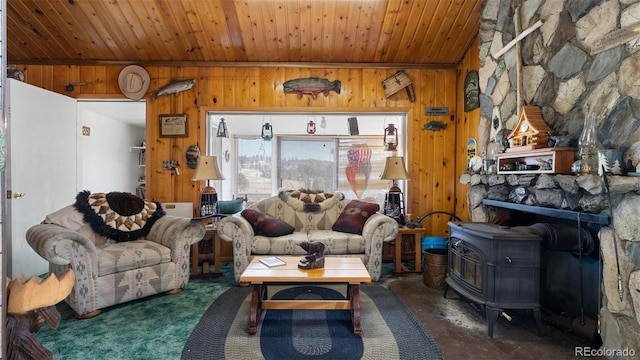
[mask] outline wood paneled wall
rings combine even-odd
[[[465,154],[463,145],[474,122],[468,117],[474,114],[461,112],[461,85],[466,69],[477,68],[477,61],[471,60],[474,54],[469,54],[459,68],[425,69],[406,69],[413,81],[417,100],[411,103],[403,90],[386,99],[381,83],[398,69],[359,68],[227,67],[147,67],[152,79],[150,90],[145,98],[147,102],[146,137],[147,145],[147,197],[160,202],[189,201],[196,203],[202,183],[190,181],[194,170],[181,166],[181,175],[162,169],[162,160],[175,159],[183,166],[186,149],[194,143],[205,150],[205,115],[208,110],[223,111],[296,111],[341,112],[390,111],[407,113],[408,125],[408,146],[407,165],[410,178],[405,201],[408,213],[412,213],[414,218],[431,211],[462,211],[466,209],[460,202],[467,197],[456,190],[461,167],[455,161]],[[15,65],[24,72],[27,83],[77,98],[123,98],[117,84],[117,78],[122,66]],[[283,94],[282,83],[290,79],[315,76],[332,80],[339,79],[342,83],[342,91],[339,95],[332,92],[328,97],[321,95],[316,99],[306,95],[299,99],[292,93]],[[159,138],[158,114],[186,113],[188,117],[188,138]],[[163,96],[154,100],[149,94],[172,80],[195,78],[196,84],[193,89],[174,95]],[[428,219],[423,223],[428,229],[428,235],[441,236],[446,232],[446,218]],[[448,107],[450,115],[445,117],[425,117],[425,107]],[[447,124],[447,129],[439,131],[423,130],[424,124],[435,119]],[[69,83],[80,83],[73,92],[67,92],[64,86]],[[456,134],[460,126],[464,133]]]
[[[457,101],[458,115],[459,113],[456,136],[456,145],[455,150],[457,158],[456,165],[455,213],[465,221],[469,221],[470,215],[468,207],[467,196],[470,186],[461,184],[457,181],[467,168],[467,141],[471,138],[478,140],[478,129],[480,122],[480,108],[475,109],[468,112],[464,112],[464,97],[460,95]],[[464,89],[464,83],[466,75],[469,71],[474,70],[478,71],[480,66],[478,41],[477,37],[459,65],[458,88],[458,93],[462,94]]]

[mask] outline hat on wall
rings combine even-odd
[[[150,75],[143,67],[136,65],[129,65],[122,69],[118,77],[118,84],[121,91],[127,98],[134,100],[139,100],[143,98],[149,89],[150,83]]]

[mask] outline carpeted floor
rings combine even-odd
[[[205,312],[218,296],[235,285],[232,272],[232,264],[223,262],[221,278],[192,280],[182,294],[169,296],[160,295],[108,308],[98,317],[82,321],[76,320],[67,305],[63,303],[58,305],[63,317],[58,330],[52,330],[45,324],[36,336],[45,346],[53,351],[56,359],[64,360],[87,359],[124,359],[128,360],[149,359],[180,359],[181,353],[189,336]],[[452,294],[444,299],[443,291],[425,287],[421,274],[393,275],[394,263],[383,263],[383,279],[380,283],[389,288],[410,307],[415,315],[429,330],[435,339],[445,359],[470,359],[503,360],[574,359],[576,346],[586,346],[598,349],[597,345],[578,338],[573,334],[545,323],[542,336],[537,336],[535,323],[530,313],[508,312],[515,318],[512,322],[500,317],[497,321],[493,340],[487,337],[487,327],[483,312],[479,312],[467,301]]]
[[[55,331],[45,324],[36,336],[41,343],[53,352],[55,359],[74,360],[107,359],[112,360],[150,360],[179,359],[186,340],[206,310],[216,298],[230,288],[235,286],[232,264],[222,264],[223,276],[219,278],[192,279],[182,293],[174,295],[160,294],[143,299],[107,308],[99,316],[85,320],[77,320],[69,306],[63,302],[57,305],[62,317],[60,325]]]
[[[252,360],[257,359],[275,360],[286,359],[372,359],[388,360],[393,359],[412,360],[442,359],[441,354],[430,333],[424,326],[391,291],[380,285],[361,285],[362,327],[362,337],[354,336],[349,310],[268,310],[259,325],[257,335],[248,335],[246,329],[251,298],[249,288],[232,288],[220,296],[205,313],[188,340],[182,353],[182,360],[215,359]],[[281,287],[273,291],[272,299],[303,299],[307,300],[330,299],[345,299],[346,285],[329,287],[311,286]]]
[[[50,328],[45,324],[35,335],[42,344],[53,352],[55,359],[78,360],[108,359],[113,360],[150,360],[179,359],[187,339],[204,313],[219,295],[236,285],[233,275],[233,267],[231,263],[223,263],[221,267],[223,275],[218,278],[192,279],[182,293],[175,295],[162,294],[107,308],[97,317],[86,320],[76,320],[73,312],[66,303],[62,302],[56,305],[62,316],[59,327],[55,330]],[[393,273],[393,263],[384,263],[383,268],[383,276]]]

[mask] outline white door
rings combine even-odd
[[[7,79],[8,103],[7,107],[8,137],[7,185],[8,220],[10,239],[7,243],[9,277],[13,279],[20,273],[28,277],[48,272],[48,262],[40,257],[26,242],[26,232],[28,228],[41,222],[47,214],[73,203],[77,192],[77,105],[75,99],[11,79]]]

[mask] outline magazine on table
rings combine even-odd
[[[266,257],[268,258],[263,258],[259,259],[260,262],[269,267],[272,267],[286,265],[286,262],[277,257]]]

